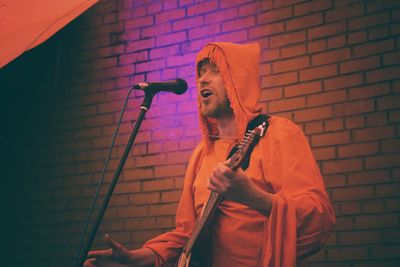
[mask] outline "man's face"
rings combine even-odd
[[[211,63],[203,63],[199,70],[199,77],[197,86],[198,88],[198,96],[200,100],[201,106],[201,112],[203,116],[207,116],[213,118],[220,118],[233,115],[233,113],[230,107],[230,103],[227,97],[225,85],[222,77],[216,65]]]

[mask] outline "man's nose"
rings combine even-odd
[[[208,84],[209,82],[209,76],[207,71],[206,73],[205,73],[201,76],[200,76],[198,80],[199,84]]]

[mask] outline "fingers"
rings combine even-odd
[[[104,238],[105,240],[112,249],[117,250],[121,250],[123,246],[121,246],[123,245],[114,240],[108,235],[110,234],[105,234]]]
[[[89,259],[85,261],[83,266],[86,267],[96,267],[96,259],[92,258],[93,259]]]
[[[89,251],[87,257],[89,259],[93,258],[97,258],[104,257],[110,255],[111,251],[109,250],[97,250],[93,251]]]

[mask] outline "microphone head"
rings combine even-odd
[[[174,94],[175,93],[179,95],[182,94],[186,92],[188,86],[186,81],[180,78],[178,78],[176,79],[177,87],[176,85],[176,90],[174,90]]]

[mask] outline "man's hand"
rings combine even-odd
[[[258,188],[254,183],[245,173],[240,167],[235,172],[227,166],[225,161],[217,165],[213,170],[209,178],[208,189],[212,190],[224,195],[229,200],[244,204],[268,216],[272,206],[272,195]]]
[[[111,248],[107,250],[103,250],[89,251],[87,259],[84,264],[84,267],[113,267],[132,266],[133,260],[131,252],[125,247],[121,244],[110,238],[109,234],[105,234],[105,239],[110,247]]]

